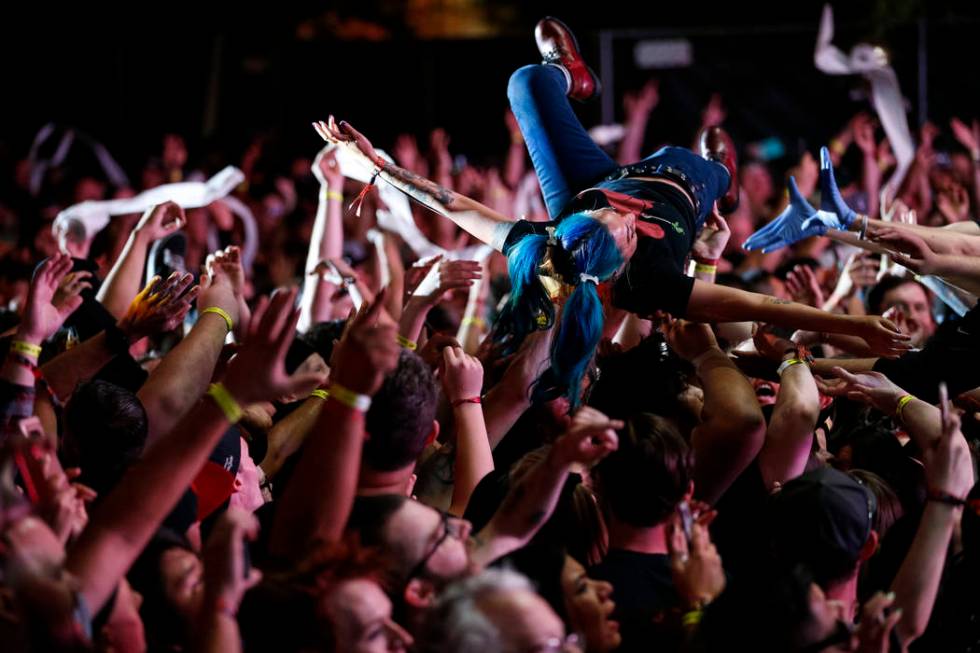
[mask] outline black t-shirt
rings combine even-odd
[[[677,614],[682,606],[672,581],[669,556],[665,554],[652,554],[612,548],[602,562],[589,569],[589,577],[609,581],[613,587],[612,598],[616,605],[613,616],[620,624],[623,643],[618,651],[674,650],[674,645],[679,642],[679,636]]]
[[[553,226],[567,216],[581,211],[611,208],[637,214],[637,248],[622,274],[615,280],[612,290],[612,305],[642,316],[651,315],[660,309],[679,317],[684,316],[694,283],[693,278],[684,275],[684,264],[696,238],[698,227],[692,205],[684,193],[666,184],[629,178],[601,183],[576,195],[555,222],[516,222],[502,246],[504,254],[525,236],[531,233],[545,235],[547,226]]]

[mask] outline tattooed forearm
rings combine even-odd
[[[780,305],[786,305],[794,303],[790,300],[773,297],[767,297],[764,301],[764,303]]]
[[[400,186],[405,192],[418,201],[428,204],[427,199],[434,199],[448,209],[452,209],[456,198],[456,193],[430,180],[420,176],[410,171],[390,163],[385,163],[381,170],[393,179],[403,182]]]

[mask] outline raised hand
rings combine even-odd
[[[454,260],[452,261],[443,261],[430,271],[416,289],[412,293],[411,300],[427,306],[434,306],[446,298],[447,294],[460,289],[467,289],[482,277],[481,264],[477,261]]]
[[[758,352],[766,358],[777,361],[781,359],[787,352],[796,350],[796,345],[790,340],[779,336],[772,325],[762,324],[756,324],[753,333],[753,341]]]
[[[681,517],[675,513],[670,523],[668,542],[671,570],[675,588],[688,607],[693,607],[706,605],[716,598],[724,590],[727,581],[721,558],[715,546],[711,541],[707,526],[699,520],[693,523],[691,529],[691,540],[689,546],[682,524]]]
[[[295,326],[299,316],[299,310],[295,308],[296,288],[276,291],[270,299],[262,298],[250,323],[243,345],[229,364],[223,383],[241,406],[295,394],[300,388],[315,387],[322,377],[315,372],[287,374],[284,365],[285,356],[295,336]]]
[[[202,310],[208,307],[218,307],[227,312],[236,326],[240,323],[240,311],[243,303],[236,291],[236,274],[233,267],[222,264],[218,265],[213,264],[206,267],[206,274],[202,274],[200,281],[200,292],[198,300],[198,309]]]
[[[964,500],[974,484],[972,460],[969,447],[960,429],[961,423],[959,414],[954,411],[947,401],[940,406],[941,411],[942,429],[941,436],[922,452],[922,458],[925,469],[925,477],[930,490],[942,492]]]
[[[901,608],[890,610],[895,600],[895,593],[876,592],[863,606],[861,619],[854,633],[857,641],[856,653],[888,653],[891,649],[891,634],[895,627],[901,619],[903,612]]]
[[[786,283],[786,289],[795,302],[819,308],[824,304],[824,294],[813,268],[808,265],[797,265],[787,274]]]
[[[633,92],[629,91],[624,94],[623,103],[623,107],[627,118],[645,116],[652,112],[659,102],[659,80],[651,79],[640,90]]]
[[[730,238],[731,232],[726,220],[720,214],[715,207],[709,215],[693,247],[693,252],[696,258],[714,260],[721,257]]]
[[[467,354],[458,346],[449,346],[442,349],[444,366],[442,381],[444,391],[451,404],[460,400],[481,396],[484,369],[482,365],[478,359]]]
[[[73,265],[71,255],[59,253],[47,259],[39,268],[31,284],[21,324],[18,330],[19,338],[32,343],[37,343],[47,339],[57,331],[68,317],[82,304],[82,297],[76,293],[66,297],[58,307],[52,302],[61,283]]]
[[[721,125],[725,120],[727,116],[727,112],[720,94],[716,92],[712,94],[708,102],[702,112],[702,126],[712,126]]]
[[[852,400],[862,402],[872,406],[883,413],[891,415],[895,413],[899,400],[907,393],[882,374],[878,372],[866,372],[853,374],[840,367],[833,367],[832,372],[836,378],[826,380],[816,377],[818,387],[823,394],[836,397],[844,396]]]
[[[190,273],[182,275],[176,271],[164,282],[159,276],[155,276],[140,293],[136,296],[117,326],[134,342],[146,336],[173,331],[182,323],[201,289],[196,286],[187,291],[194,278]]]
[[[251,313],[245,296],[246,290],[246,280],[244,268],[241,259],[240,248],[236,246],[229,246],[223,250],[219,250],[209,255],[206,260],[205,267],[210,278],[214,278],[220,275],[226,277],[230,284],[233,293],[238,303],[238,316],[235,322],[235,329],[236,337],[240,340],[244,338]]]
[[[861,316],[852,318],[860,322],[861,326],[859,336],[866,341],[874,355],[892,358],[900,356],[911,348],[911,336],[901,332],[898,326],[883,316]]]
[[[814,209],[800,193],[794,177],[790,177],[789,184],[790,203],[773,221],[750,236],[742,246],[747,250],[761,249],[763,253],[769,253],[809,237],[823,235],[830,229],[845,229],[836,214]]]
[[[860,113],[852,120],[851,125],[854,142],[861,150],[866,157],[874,157],[877,150],[877,143],[875,139],[875,127],[870,117],[864,113]]]
[[[75,303],[83,290],[91,289],[92,285],[89,280],[93,274],[87,271],[72,272],[63,277],[52,299],[52,303],[59,311],[68,310],[69,305]]]
[[[320,121],[313,123],[314,128],[325,141],[345,146],[363,156],[376,165],[383,165],[384,161],[377,153],[368,139],[346,122],[342,121],[338,124],[331,114],[326,122]]]
[[[820,148],[820,171],[819,175],[821,196],[820,210],[825,212],[836,214],[842,227],[829,227],[845,229],[851,225],[857,217],[857,213],[847,206],[841,195],[834,176],[833,165],[829,151],[825,146]]]
[[[674,320],[661,323],[661,328],[671,349],[679,356],[690,362],[709,349],[718,346],[717,341],[710,327],[706,324],[690,322],[683,320]]]
[[[331,189],[338,190],[343,186],[344,181],[344,177],[336,160],[335,149],[332,145],[327,145],[319,151],[314,160],[311,167],[311,171],[322,187]]]
[[[406,270],[405,277],[405,291],[410,296],[429,273],[431,269],[443,260],[444,254],[435,254],[430,256],[418,259],[411,267]]]
[[[167,201],[148,210],[144,213],[136,227],[135,231],[145,236],[152,242],[172,233],[183,227],[187,222],[184,210],[175,202]]]
[[[921,237],[905,229],[898,229],[886,226],[875,230],[873,240],[884,244],[895,250],[891,255],[894,261],[907,268],[919,274],[927,275],[936,273],[939,258]]]
[[[358,394],[372,395],[380,388],[386,374],[397,367],[400,349],[397,339],[397,326],[383,308],[387,288],[383,289],[372,302],[366,302],[348,324],[340,341],[336,346],[332,358],[333,365],[331,380]]]
[[[969,126],[959,119],[954,117],[950,123],[951,128],[955,137],[960,144],[970,152],[975,160],[980,154],[980,121],[974,119]]]
[[[206,543],[203,552],[205,596],[205,604],[203,609],[213,609],[217,605],[222,610],[233,614],[237,611],[245,592],[261,580],[262,574],[256,569],[250,567],[245,557],[245,541],[253,541],[258,537],[259,523],[255,516],[243,510],[234,507],[227,510],[217,522]]]
[[[621,420],[612,420],[594,408],[585,406],[578,409],[572,417],[568,431],[553,444],[553,451],[559,461],[564,464],[580,463],[586,466],[594,465],[607,455],[618,448],[618,437],[615,431],[625,426]]]

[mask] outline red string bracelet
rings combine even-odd
[[[454,400],[452,403],[453,407],[457,407],[463,404],[468,403],[477,404],[481,404],[481,396],[476,396],[474,397],[465,398]]]

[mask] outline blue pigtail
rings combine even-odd
[[[524,236],[508,253],[508,270],[511,282],[511,291],[509,300],[498,318],[494,331],[494,340],[503,346],[503,353],[515,352],[527,335],[536,330],[550,328],[555,322],[555,308],[547,292],[537,276],[546,251],[548,238],[543,235],[533,235]]]
[[[551,367],[538,381],[534,389],[535,400],[548,400],[562,394],[567,397],[573,410],[580,402],[582,379],[600,341],[604,325],[604,311],[596,284],[579,276],[583,274],[604,281],[613,276],[624,262],[615,241],[605,226],[587,215],[579,213],[568,217],[559,224],[555,234],[562,246],[571,256],[575,269],[573,273],[576,278],[569,280],[575,288],[565,302],[551,350]]]

